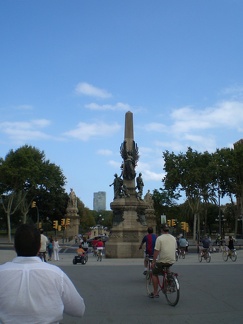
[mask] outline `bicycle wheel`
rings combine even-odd
[[[152,274],[152,271],[147,271],[146,278],[146,289],[148,294],[151,294],[153,291]]]
[[[99,259],[100,257],[100,261],[102,261],[102,252],[100,252]]]
[[[198,258],[199,262],[202,262],[202,256],[200,252],[198,255]]]
[[[231,255],[231,259],[234,263],[237,259],[237,254],[234,250]]]
[[[185,259],[185,251],[183,251],[182,254],[182,258]]]
[[[173,275],[174,276],[170,276],[169,280],[167,277],[166,282],[166,287],[167,287],[165,292],[165,296],[168,303],[172,306],[176,306],[179,300],[180,293],[179,288],[179,283],[177,278]]]
[[[211,259],[211,254],[208,252],[206,256],[206,262],[209,263],[210,263]]]
[[[225,251],[223,251],[222,256],[223,260],[226,262],[228,259],[228,253]]]

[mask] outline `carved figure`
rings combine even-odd
[[[114,188],[114,199],[120,198],[123,197],[130,197],[129,193],[128,192],[127,188],[123,183],[123,179],[116,174],[113,176],[115,177],[113,183],[109,185],[112,186],[113,184]]]
[[[70,189],[69,200],[68,205],[72,206],[70,207],[75,207],[76,209],[77,205],[77,198],[75,193],[72,188]]]
[[[113,183],[109,185],[112,186],[113,184],[114,188],[114,199],[116,199],[120,197],[122,189],[123,181],[120,176],[119,178],[117,174],[115,174],[114,177],[115,177]]]
[[[127,180],[131,180],[135,178],[136,174],[135,169],[137,162],[139,158],[138,152],[138,148],[134,141],[133,140],[133,145],[132,150],[127,150],[127,144],[125,140],[120,147],[120,152],[122,157],[124,161],[122,165],[122,170],[123,178]]]
[[[136,179],[136,183],[137,183],[136,189],[138,189],[137,196],[138,199],[141,200],[142,200],[143,190],[144,185],[142,177],[142,173],[139,173],[139,175]]]
[[[148,191],[144,197],[144,200],[147,204],[149,209],[153,209],[154,207],[154,202],[152,198],[152,193],[151,195],[150,190],[148,190]]]

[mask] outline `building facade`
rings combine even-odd
[[[93,200],[93,210],[97,211],[98,212],[104,210],[106,210],[106,192],[102,191],[101,191],[94,193]]]

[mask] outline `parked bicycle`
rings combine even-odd
[[[211,255],[208,247],[206,250],[205,248],[203,249],[199,252],[198,257],[199,262],[202,262],[203,259],[206,260],[207,263],[210,263],[211,259]]]
[[[174,306],[176,306],[179,300],[180,292],[178,277],[178,273],[170,272],[169,267],[164,267],[161,275],[157,276],[159,288],[158,293],[163,292],[169,305]],[[152,273],[151,263],[153,259],[149,259],[148,272],[147,270],[146,279],[146,288],[148,295],[152,293],[153,292]]]
[[[235,249],[232,250],[226,249],[225,248],[222,254],[222,257],[225,262],[228,260],[229,257],[234,263],[237,259],[237,254]]]

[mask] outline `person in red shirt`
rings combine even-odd
[[[98,241],[97,237],[95,237],[93,241],[92,239],[93,254],[95,257],[97,253],[97,249],[96,245]]]
[[[103,250],[104,244],[101,239],[100,237],[96,244],[97,250]]]

